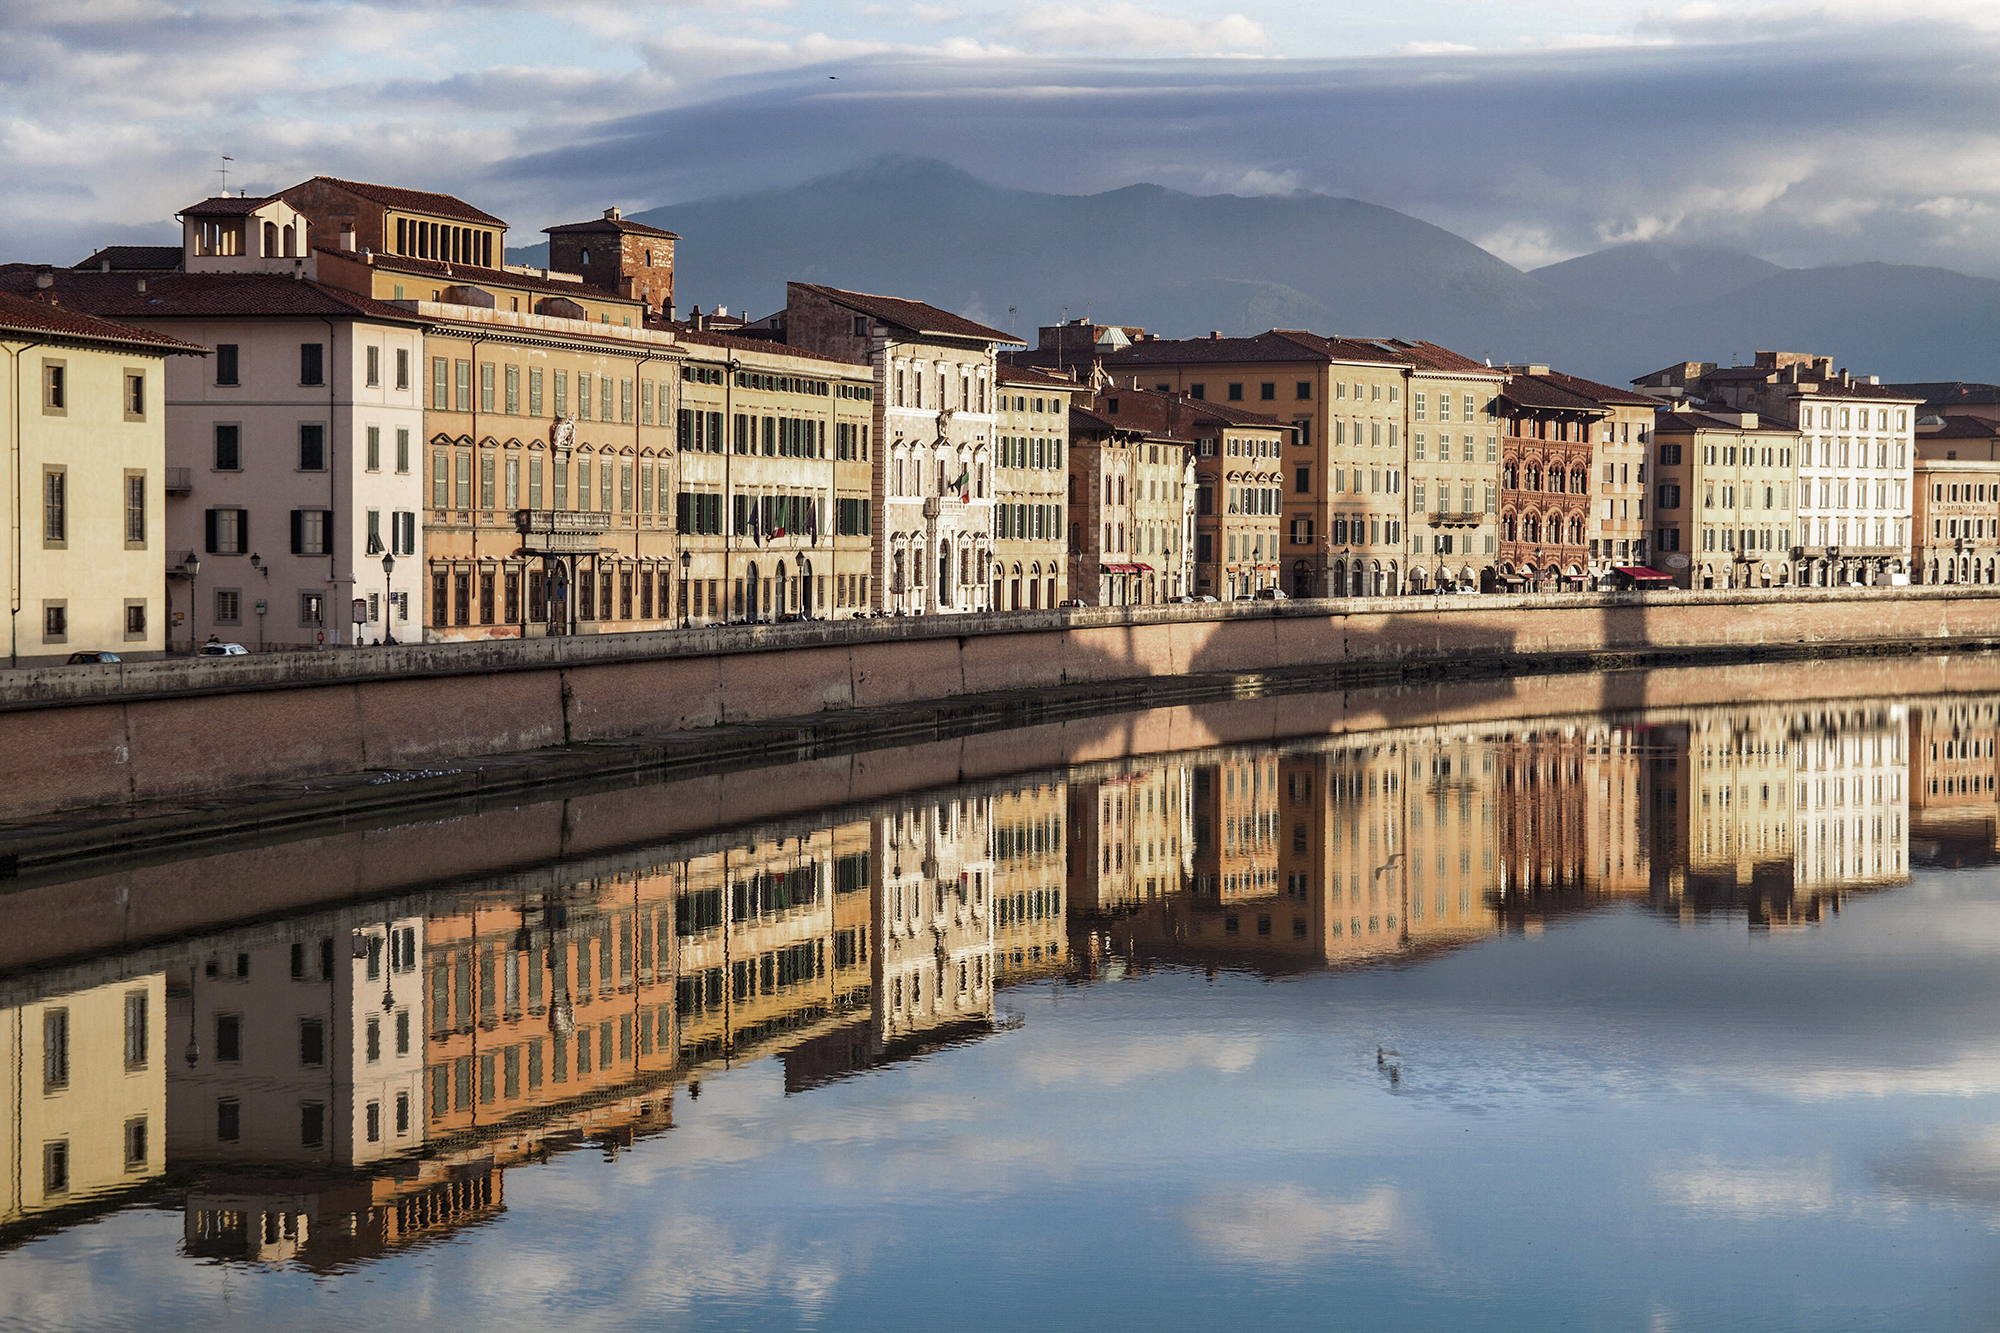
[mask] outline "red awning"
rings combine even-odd
[[[1108,574],[1127,574],[1139,572],[1139,567],[1131,564],[1105,564],[1100,566],[1101,572]]]
[[[1614,572],[1630,577],[1636,581],[1649,582],[1672,582],[1672,576],[1647,567],[1614,567]]]
[[[1148,564],[1142,562],[1132,564],[1129,568],[1131,572],[1153,572],[1152,567]]]

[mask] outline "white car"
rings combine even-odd
[[[202,646],[200,655],[207,656],[225,656],[248,655],[247,650],[241,645],[236,643],[208,642]]]

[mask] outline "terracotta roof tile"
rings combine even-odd
[[[108,262],[113,272],[170,272],[178,269],[183,261],[182,247],[178,245],[157,246],[153,245],[114,245],[101,248],[87,258],[72,267],[78,271],[99,269]]]
[[[220,196],[206,199],[179,211],[177,217],[237,217],[246,216],[269,203],[275,196],[256,197],[230,196]]]
[[[677,240],[681,239],[677,233],[624,219],[599,218],[583,222],[546,227],[541,230],[546,234],[600,234],[607,233],[630,234]]]
[[[361,317],[407,323],[423,323],[409,311],[322,284],[277,274],[147,274],[142,279],[116,272],[56,270],[52,290],[65,305],[108,319],[272,317]],[[0,275],[0,289],[24,293],[34,290],[34,275]]]
[[[338,178],[319,176],[290,188],[295,191],[318,180],[390,208],[506,228],[507,223],[450,195],[345,180]]]
[[[836,303],[886,323],[915,332],[1019,345],[1019,338],[919,301],[850,291],[815,284],[791,283],[793,287],[812,292]]]
[[[502,269],[416,258],[411,256],[378,253],[373,256],[373,267],[383,271],[423,275],[438,280],[441,285],[506,286],[536,290],[577,300],[588,299],[642,307],[645,303],[581,282],[572,282]],[[358,252],[325,249],[321,252],[359,263],[366,262]]]
[[[1659,399],[1628,388],[1619,388],[1557,371],[1551,371],[1543,378],[1570,392],[1605,406],[1634,406],[1657,407]]]
[[[10,291],[0,291],[0,332],[49,335],[63,338],[138,347],[162,354],[185,353],[205,353],[208,349],[157,332],[107,320],[86,311]]]
[[[1919,439],[1964,439],[1971,438],[1990,439],[2000,435],[2000,425],[1983,419],[1964,415],[1948,414],[1944,416],[1944,425],[1939,429],[1919,432]]]
[[[655,318],[647,321],[646,328],[673,333],[677,341],[692,347],[711,347],[823,363],[850,369],[869,368],[868,362],[840,358],[793,347],[777,340],[745,338],[712,330],[698,330],[689,322],[672,322]]]

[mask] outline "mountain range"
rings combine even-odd
[[[1810,352],[1883,380],[2000,380],[2000,283],[1944,269],[1875,263],[1793,270],[1729,249],[1648,243],[1626,244],[1525,273],[1450,231],[1380,205],[1326,195],[1200,196],[1144,184],[1092,195],[1061,195],[996,186],[937,160],[887,159],[791,187],[661,207],[630,216],[678,233],[676,287],[679,310],[720,305],[758,317],[782,306],[787,279],[920,299],[1033,340],[1036,327],[1067,316],[1142,327],[1167,337],[1298,327],[1341,336],[1426,338],[1482,360],[1543,363],[1616,385],[1678,360],[1747,361],[1758,348]],[[509,251],[514,263],[546,263],[546,245]]]

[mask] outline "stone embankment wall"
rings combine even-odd
[[[0,817],[20,820],[53,811],[200,795],[220,787],[372,769],[404,769],[563,744],[1000,691],[1220,673],[1324,670],[1328,686],[1385,680],[1414,665],[1544,669],[1552,657],[1636,652],[1690,659],[1714,650],[1782,653],[1863,646],[1932,650],[2000,638],[2000,587],[1661,594],[1557,594],[1099,609],[698,629],[689,631],[369,649],[0,672],[0,745],[10,776],[0,787]]]

